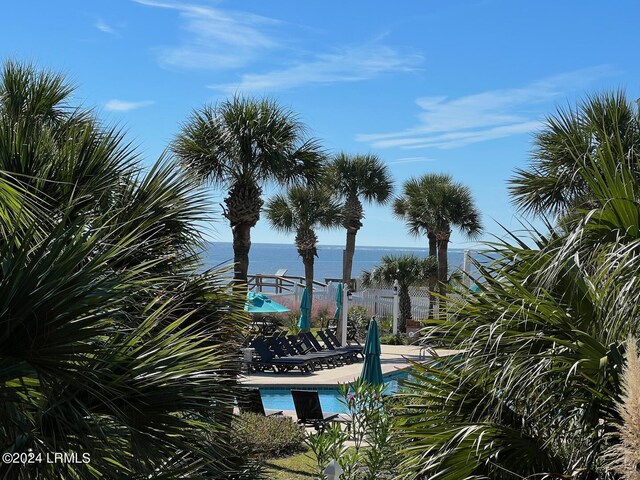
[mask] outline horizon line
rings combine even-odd
[[[428,250],[428,246],[421,247],[417,246],[413,247],[409,246],[395,246],[373,245],[356,245],[356,250],[358,247],[375,248],[404,249],[419,250]],[[293,243],[265,242],[255,242],[251,241],[252,245],[256,244],[265,245],[279,245],[295,247]],[[206,242],[212,244],[218,243],[219,244],[226,244],[233,245],[233,241],[220,241],[207,239]],[[474,247],[452,247],[448,249],[449,251],[454,250],[473,250],[478,248],[478,246]],[[344,245],[326,244],[318,244],[318,247],[328,247],[345,248]]]

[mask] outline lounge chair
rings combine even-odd
[[[327,363],[327,366],[334,367],[342,364],[343,360],[341,355],[334,352],[326,351],[321,351],[319,352],[314,349],[306,347],[306,346],[300,336],[295,335],[291,335],[284,339],[280,337],[280,343],[286,344],[287,351],[294,352],[298,355],[309,355]]]
[[[283,358],[276,358],[270,351],[265,341],[261,338],[254,338],[250,346],[254,348],[260,359],[254,359],[251,364],[255,369],[263,371],[267,369],[272,369],[278,373],[284,373],[296,368],[302,373],[308,373],[315,370],[314,363],[309,359],[293,357]]]
[[[323,431],[327,423],[334,421],[350,423],[350,419],[348,415],[341,415],[337,413],[324,413],[321,406],[319,396],[317,391],[303,390],[291,390],[292,395],[297,417],[300,424],[313,426],[317,430]]]
[[[350,346],[346,346],[344,347],[335,345],[323,331],[319,330],[317,333],[320,338],[329,350],[339,352],[357,362],[357,357],[359,354],[362,355],[362,347]]]
[[[275,336],[273,337],[266,337],[264,340],[271,351],[280,359],[290,359],[292,358],[305,360],[316,366],[322,368],[323,363],[327,364],[327,359],[312,355],[299,355],[290,345],[286,346],[285,345],[286,338]],[[292,355],[287,349],[287,348],[291,349]]]
[[[265,416],[280,415],[282,414],[282,410],[265,409],[262,400],[259,388],[241,388],[241,393],[237,398],[238,409],[242,412],[250,412]]]
[[[323,348],[318,341],[314,335],[310,332],[304,332],[300,334],[306,341],[310,345],[317,351],[325,352],[329,352],[340,356],[343,361],[350,364],[356,359],[356,355],[351,351],[337,349],[334,347],[329,348],[329,345],[327,348]]]
[[[332,331],[326,329],[323,333],[326,337],[332,344],[334,347],[349,350],[355,352],[360,355],[364,358],[363,353],[363,348],[360,344],[356,345],[341,345],[338,339]]]

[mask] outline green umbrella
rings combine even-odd
[[[301,330],[309,330],[311,326],[309,318],[310,308],[310,298],[309,293],[307,288],[305,287],[303,291],[300,307],[300,316],[297,325]]]
[[[336,305],[337,307],[334,315],[334,319],[337,324],[340,320],[342,314],[343,292],[343,286],[342,282],[339,282],[337,287],[336,296]]]
[[[265,295],[260,293],[248,292],[247,295],[247,301],[243,310],[253,313],[277,313],[290,311],[287,307],[276,302]]]
[[[383,383],[380,357],[381,349],[377,323],[374,317],[370,322],[366,339],[363,349],[363,353],[365,356],[364,362],[360,376],[361,380],[368,382],[373,385],[378,385]]]

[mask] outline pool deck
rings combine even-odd
[[[299,373],[253,373],[241,377],[240,382],[246,386],[266,388],[295,388],[299,387],[332,388],[341,383],[349,383],[354,381],[359,377],[363,362],[359,362],[330,369],[326,368],[305,374]],[[383,376],[387,376],[409,367],[409,361],[419,361],[429,356],[428,352],[422,351],[423,355],[421,358],[422,347],[414,345],[382,345],[381,362]],[[454,351],[442,350],[437,350],[437,355],[444,356],[455,353]]]

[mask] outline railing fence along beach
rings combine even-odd
[[[286,269],[282,269],[273,274],[248,274],[248,286],[250,290],[266,294],[281,303],[296,311],[300,303],[305,283],[304,277],[295,275],[286,275]],[[358,280],[353,280],[356,287],[350,298],[350,306],[360,305],[366,308],[370,315],[381,317],[393,316],[393,309],[394,291],[391,285],[385,288],[363,288],[358,285]],[[324,281],[313,280],[313,286],[314,310],[325,309],[330,312],[334,311],[336,307],[335,303],[337,284],[342,280],[325,278]],[[423,320],[428,318],[430,298],[427,287],[410,287],[409,291],[411,300],[413,320]],[[465,249],[463,260],[462,271],[469,273],[471,264],[470,259],[472,253]],[[437,316],[437,308],[433,310]]]
[[[275,300],[296,310],[300,303],[303,290],[305,285],[303,277],[295,276],[259,274],[260,275],[249,275],[249,289],[258,292],[265,293]],[[393,316],[393,287],[388,288],[368,289],[356,288],[351,297],[350,306],[360,305],[366,308],[370,315],[374,315],[378,317]],[[314,280],[314,290],[313,295],[315,308],[326,308],[331,311],[335,310],[335,300],[338,281],[330,281],[326,283]],[[412,308],[412,319],[417,320],[423,320],[428,318],[430,298],[427,287],[409,288]]]

